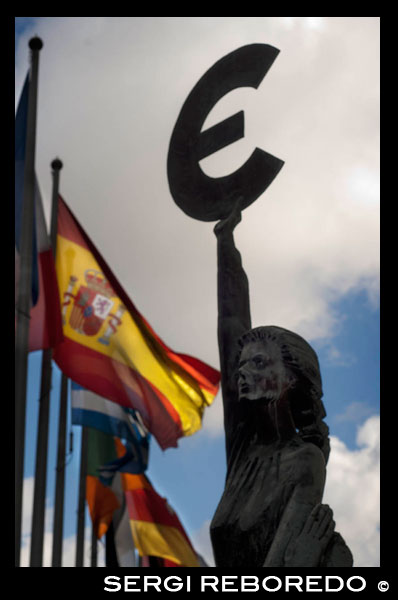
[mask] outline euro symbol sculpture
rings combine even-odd
[[[285,162],[257,147],[246,162],[236,171],[230,175],[217,178],[207,176],[199,166],[199,160],[244,137],[244,113],[241,111],[212,127],[202,132],[202,127],[208,115],[217,102],[230,91],[242,87],[252,87],[257,89],[279,53],[278,49],[266,44],[252,44],[237,49],[216,62],[200,79],[187,98],[181,110],[172,134],[168,153],[167,168],[170,191],[177,205],[189,216],[204,221],[216,221],[227,217],[236,201],[241,197],[241,207],[245,208],[255,201],[267,188],[283,166]]]

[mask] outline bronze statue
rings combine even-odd
[[[352,555],[341,536],[335,532],[332,510],[321,503],[324,489],[329,448],[328,428],[322,420],[326,415],[322,401],[322,384],[317,356],[308,343],[298,335],[280,327],[270,326],[251,329],[248,283],[233,237],[233,231],[241,218],[241,212],[262,194],[283,167],[283,161],[257,147],[243,166],[228,176],[213,178],[206,175],[198,163],[205,157],[244,136],[244,119],[242,111],[202,132],[207,115],[219,99],[235,88],[248,86],[257,88],[277,57],[279,50],[267,44],[253,44],[237,49],[216,62],[197,83],[185,101],[171,136],[167,166],[170,191],[177,205],[189,216],[205,221],[219,221],[215,228],[218,244],[218,332],[226,441],[227,471],[225,489],[211,524],[211,537],[217,567],[352,567]]]
[[[215,228],[218,250],[218,333],[223,395],[227,466],[225,489],[211,524],[211,538],[217,567],[352,567],[352,556],[341,535],[335,532],[331,508],[321,503],[324,488],[329,447],[328,428],[322,420],[326,415],[322,401],[322,384],[317,356],[308,343],[295,333],[276,326],[251,328],[248,283],[239,252],[234,245],[233,230],[241,218],[239,202],[227,218],[219,222]]]

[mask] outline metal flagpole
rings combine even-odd
[[[67,412],[68,386],[68,378],[62,373],[60,397],[60,410],[59,415],[58,438],[55,497],[54,508],[53,538],[52,559],[52,567],[62,567],[62,562],[63,523],[64,509],[64,492],[65,472],[66,450],[66,434]]]
[[[45,506],[47,467],[48,431],[52,369],[52,348],[43,350],[42,358],[40,403],[36,453],[36,462],[32,524],[30,567],[41,567],[43,562],[43,550]],[[57,159],[52,162],[53,174],[52,205],[50,237],[54,259],[56,255],[57,218],[58,208],[59,173],[63,163]]]
[[[83,567],[84,551],[84,540],[85,518],[86,485],[87,463],[88,439],[88,427],[82,427],[81,454],[79,483],[77,529],[76,552],[76,556],[75,567]]]
[[[91,567],[97,567],[98,549],[98,543],[96,534],[94,526],[92,524],[91,550]]]
[[[44,45],[39,37],[35,37],[30,40],[29,45],[31,52],[31,61],[25,157],[23,203],[20,248],[20,278],[17,305],[17,318],[15,345],[15,566],[20,566],[20,559],[22,520],[22,502],[24,463],[27,376],[28,366],[29,321],[30,317],[32,266],[34,213],[35,157],[37,97],[39,62],[39,52]]]
[[[105,537],[105,566],[112,568],[119,567],[115,544],[115,530],[114,521],[112,520],[106,532]]]
[[[52,349],[45,349],[42,353],[42,361],[39,417],[37,435],[35,476],[34,485],[34,493],[31,536],[30,561],[30,567],[41,567],[43,560],[43,550],[44,528],[45,506],[47,463],[48,435],[48,429],[52,368],[51,364],[52,354]]]

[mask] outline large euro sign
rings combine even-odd
[[[283,161],[256,147],[248,160],[237,170],[230,175],[217,178],[207,176],[200,167],[199,160],[244,137],[244,113],[241,111],[212,127],[202,132],[202,127],[208,115],[217,102],[230,91],[242,87],[252,87],[257,89],[279,53],[278,49],[266,44],[252,44],[240,48],[222,58],[207,71],[192,90],[182,108],[172,133],[168,155],[167,168],[170,191],[177,205],[189,216],[204,221],[213,221],[222,219],[227,217],[238,198],[243,198],[241,205],[244,209],[257,199],[271,183],[283,166]]]

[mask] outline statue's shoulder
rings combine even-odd
[[[286,447],[285,453],[285,457],[295,463],[295,468],[301,471],[308,471],[309,468],[318,468],[325,469],[325,459],[321,449],[313,443],[305,442],[300,439],[296,439]]]

